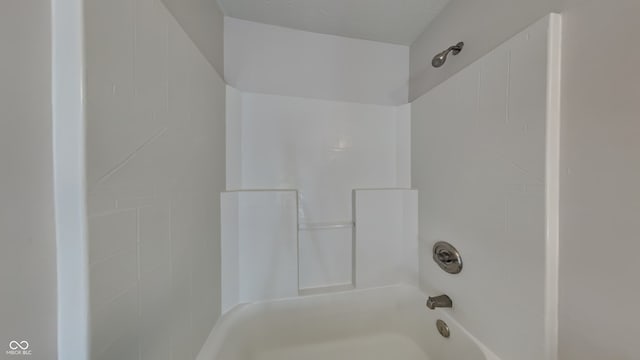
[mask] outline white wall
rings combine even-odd
[[[241,107],[234,112],[241,117],[227,119],[229,129],[240,124],[240,130],[234,134],[238,137],[226,139],[229,144],[240,144],[239,154],[233,158],[240,162],[227,168],[240,182],[227,184],[228,190],[267,189],[298,189],[300,193],[300,223],[348,222],[352,220],[352,189],[409,187],[409,129],[409,112],[403,107],[369,105],[250,93],[240,93],[241,100],[234,102]]]
[[[28,341],[32,352],[30,359],[53,359],[56,353],[56,244],[54,218],[51,94],[51,3],[47,0],[24,1],[20,0],[8,0],[0,3],[0,46],[2,53],[0,60],[0,171],[0,236],[2,247],[0,254],[0,284],[2,288],[0,302],[0,354],[4,357],[10,341]]]
[[[563,14],[561,181],[559,359],[564,360],[636,359],[640,350],[640,320],[636,306],[640,291],[633,265],[640,261],[637,222],[639,198],[637,186],[640,174],[640,152],[637,141],[640,125],[637,120],[640,109],[637,98],[640,75],[637,65],[640,61],[640,49],[631,46],[640,29],[637,17],[640,12],[640,3],[635,0],[604,1],[578,0],[515,1],[509,0],[453,0],[412,48],[412,98],[415,98],[486,53],[491,46],[505,40],[543,14],[557,9]],[[457,40],[467,41],[464,53],[450,59],[444,67],[438,70],[429,69],[420,77],[420,65],[427,67],[432,56],[440,49]],[[624,252],[625,260],[613,266],[602,258],[602,246]]]
[[[294,297],[298,295],[298,240],[297,191],[247,191],[229,192],[222,194],[221,204],[222,210],[222,311],[225,312],[237,304],[263,300]]]
[[[299,31],[230,18],[225,19],[225,76],[230,85],[227,90],[227,190],[242,192],[228,195],[243,198],[242,190],[298,190],[297,219],[299,226],[296,237],[298,273],[295,279],[300,293],[350,288],[354,286],[355,272],[353,194],[354,189],[406,188],[410,187],[410,106],[406,105],[408,93],[408,47]],[[256,241],[256,236],[248,237],[236,234],[225,240],[228,244]],[[270,249],[272,256],[291,257],[284,246]],[[247,208],[269,206],[253,201]],[[240,222],[246,222],[247,212],[240,211]],[[287,276],[272,281],[291,283]],[[269,239],[269,231],[265,230],[259,239]],[[235,214],[237,210],[228,204],[224,207]],[[240,253],[240,260],[252,255]]]
[[[225,84],[211,65],[159,0],[86,1],[87,117],[87,157],[91,331],[92,359],[185,359],[194,358],[218,317],[220,309],[220,226],[219,193],[224,190],[225,172]]]
[[[225,79],[232,86],[243,91],[332,100],[387,105],[398,105],[407,103],[408,97],[409,63],[409,48],[405,46],[306,32],[230,18],[226,17],[225,22]]]
[[[205,57],[217,71],[221,77],[224,77],[224,15],[219,6],[217,0],[162,0],[165,5],[202,53]]]
[[[638,219],[640,212],[640,141],[639,101],[640,91],[640,49],[635,47],[619,52],[640,33],[640,2],[633,0],[620,0],[613,2],[585,1],[569,1],[565,7],[564,18],[562,144],[560,282],[560,360],[637,359],[640,353],[640,313],[637,308],[640,295],[640,284],[634,264],[640,263],[640,249]],[[616,266],[609,260],[603,260],[603,246],[607,249],[615,249],[625,256]],[[612,305],[601,307],[605,302]]]
[[[409,106],[383,106],[241,92],[229,87],[227,101],[227,161],[228,167],[227,188],[234,191],[253,190],[298,190],[297,219],[299,230],[296,234],[299,287],[301,291],[354,286],[353,221],[353,189],[408,188],[410,183]]]
[[[355,284],[357,288],[377,287],[401,283],[419,286],[418,229],[418,194],[417,190],[399,189],[388,189],[384,190],[354,190],[354,219],[356,226],[354,241],[355,262],[354,266]]]
[[[410,100],[416,99],[438,84],[475,61],[495,48],[500,44],[547,14],[560,9],[559,4],[562,0],[538,0],[534,1],[524,0],[451,0],[442,11],[427,27],[411,46],[410,75]],[[431,60],[433,56],[459,41],[465,41],[464,51],[459,56],[449,56],[445,66],[436,69],[431,66]]]
[[[86,151],[85,146],[85,61],[83,0],[56,0],[51,2],[52,16],[52,92],[55,209],[57,246],[58,360],[84,360],[89,358],[90,337],[89,330],[89,269],[87,227]]]
[[[553,359],[555,342],[547,343],[556,336],[557,267],[553,266],[557,253],[557,222],[557,191],[558,176],[556,135],[560,129],[557,117],[551,116],[557,93],[550,93],[559,79],[553,69],[560,64],[553,56],[553,39],[560,39],[548,16],[421,97],[412,104],[412,183],[419,191],[419,225],[421,282],[431,295],[448,294],[454,302],[452,314],[459,322],[501,358],[528,360]],[[432,246],[439,241],[449,241],[460,251],[464,262],[463,272],[453,276],[441,270],[432,259]]]

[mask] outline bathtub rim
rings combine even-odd
[[[318,294],[305,295],[269,300],[263,300],[239,304],[222,314],[212,329],[205,342],[198,353],[196,360],[217,360],[215,356],[225,340],[225,336],[215,336],[219,333],[224,333],[229,331],[236,321],[251,316],[250,310],[256,306],[288,302],[304,302],[305,300],[343,296],[359,294],[376,291],[398,289],[415,293],[421,296],[425,299],[429,296],[421,289],[413,285],[405,284],[395,284],[383,286],[361,289],[350,289]],[[442,319],[449,324],[450,327],[454,327],[475,344],[483,354],[487,360],[502,360],[492,351],[466,329],[446,311],[442,309],[430,310],[436,312],[438,318]]]

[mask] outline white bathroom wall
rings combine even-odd
[[[52,88],[54,177],[57,259],[57,320],[58,360],[84,360],[90,357],[89,304],[89,271],[87,221],[87,207],[85,129],[85,57],[83,0],[64,0],[51,2],[52,74]]]
[[[380,190],[354,190],[354,218],[356,226],[354,243],[355,259],[355,284],[357,288],[366,288],[390,285],[401,283],[418,286],[419,269],[418,244],[418,194],[417,190],[399,189],[384,189]]]
[[[640,2],[633,0],[620,0],[609,2],[567,0],[563,17],[563,67],[561,215],[560,282],[560,321],[559,344],[561,360],[637,359],[640,353],[640,314],[638,307],[640,284],[635,266],[640,262],[640,247],[638,221],[640,213],[640,141],[640,104],[638,100],[640,93],[640,48],[634,46],[618,53],[640,33]],[[616,253],[624,254],[624,261],[614,263],[605,254],[602,249],[615,249]],[[607,302],[610,306],[599,307]]]
[[[408,99],[409,64],[409,47],[398,45],[314,33],[284,28],[226,17],[225,22],[225,79],[232,86],[243,91],[362,103],[389,105],[397,105],[406,104]]]
[[[474,1],[464,0],[450,0],[438,16],[428,24],[426,29],[414,42],[411,46],[411,74],[410,97],[412,101],[491,51],[505,41],[526,28],[531,24],[549,13],[561,10],[561,3],[567,0],[478,0]],[[465,41],[464,54],[449,57],[446,66],[434,69],[431,65],[431,60],[434,55],[460,41]]]
[[[299,228],[297,234],[299,291],[306,293],[328,288],[351,288],[354,283],[354,223],[352,190],[359,189],[409,188],[410,179],[410,106],[382,106],[242,92],[228,87],[227,108],[227,188],[234,191],[253,190],[298,190],[297,217]]]
[[[455,304],[451,314],[466,328],[504,359],[554,359],[557,321],[557,230],[558,136],[559,130],[558,107],[558,17],[548,17],[533,25],[412,103],[412,183],[419,191],[419,224],[422,285],[433,295],[448,294]],[[436,241],[450,241],[461,253],[465,267],[460,275],[447,275],[432,261],[431,250]]]
[[[226,189],[229,191],[240,190],[242,187],[242,129],[242,92],[230,86],[226,86],[226,137]]]
[[[5,0],[0,3],[0,242],[2,246],[0,256],[0,358],[23,357],[35,360],[56,359],[56,239],[54,213],[51,87],[51,2],[47,0]],[[28,341],[32,356],[18,356],[6,355],[10,341]]]
[[[412,187],[411,182],[411,104],[406,104],[396,108],[397,127],[396,131],[396,186],[399,188],[407,189]]]
[[[410,106],[406,104],[408,93],[408,47],[294,30],[230,18],[225,18],[225,77],[230,85],[227,90],[227,189],[232,191],[290,189],[298,190],[297,216],[298,282],[300,293],[350,288],[354,285],[354,223],[351,192],[355,189],[378,188],[408,188],[410,184]],[[241,236],[228,242],[242,241]]]
[[[297,191],[239,191],[223,193],[221,201],[222,210],[222,312],[227,311],[237,304],[263,300],[294,297],[298,295],[298,242]]]
[[[234,102],[241,107],[233,112],[240,117],[227,119],[228,127],[241,126],[234,134],[239,137],[227,139],[228,144],[240,144],[240,164],[229,168],[231,178],[239,179],[239,183],[228,183],[229,189],[298,189],[300,193],[300,223],[348,222],[352,220],[351,193],[353,189],[405,187],[409,182],[410,175],[407,163],[409,154],[408,111],[402,107],[370,105],[250,93],[239,93],[241,99]]]
[[[218,72],[221,77],[224,77],[224,15],[217,1],[185,0],[162,0],[169,11],[171,13],[201,52]]]
[[[89,232],[90,294],[92,359],[193,359],[218,318],[220,310],[220,224],[219,193],[225,189],[225,84],[215,70],[159,0],[86,1],[87,126],[86,130]]]
[[[640,48],[626,46],[635,41],[640,30],[640,2],[635,0],[597,1],[591,0],[452,0],[412,47],[412,99],[417,97],[485,54],[492,48],[527,26],[535,19],[551,11],[561,11],[563,19],[562,60],[561,222],[560,261],[559,360],[636,359],[640,349],[640,317],[636,309],[640,288],[635,270],[610,265],[602,259],[603,243],[610,249],[622,249],[630,266],[640,262],[640,245],[637,226],[639,195],[637,188],[640,171],[640,149],[636,140],[640,131],[638,95]],[[420,66],[427,68],[432,56],[444,46],[460,39],[467,42],[468,47],[461,55],[450,59],[447,66],[421,74]],[[612,303],[603,311],[595,310],[594,303]]]

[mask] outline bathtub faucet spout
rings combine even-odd
[[[433,297],[429,297],[426,303],[426,305],[429,309],[433,310],[437,308],[452,308],[453,304],[452,305],[452,300],[446,295],[441,295],[439,296]]]

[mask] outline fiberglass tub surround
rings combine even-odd
[[[346,359],[383,359],[394,357],[437,360],[470,359],[554,359],[556,254],[557,118],[557,40],[560,18],[549,15],[413,103],[399,106],[362,104],[253,93],[228,87],[227,97],[227,193],[222,194],[222,316],[199,356],[199,360]],[[442,242],[452,243],[465,260],[463,267],[454,268],[455,253]],[[409,178],[411,170],[414,189],[410,189]]]
[[[90,360],[186,358],[194,358],[219,316],[219,236],[220,230],[219,193],[224,190],[225,173],[224,138],[225,84],[223,80],[160,1],[154,0],[86,1],[86,77],[87,85],[86,126],[89,283],[91,351]]]
[[[88,1],[85,11],[87,30],[87,127],[86,131],[91,359],[187,359],[216,360],[359,359],[394,358],[438,360],[494,360],[487,348],[504,360],[554,360],[554,237],[554,133],[553,114],[554,18],[544,19],[421,98],[408,105],[409,47],[295,30],[227,18],[225,22],[225,75],[221,76],[159,0],[153,0]],[[447,274],[432,261],[432,246],[438,241],[451,242],[463,256],[464,268],[457,274]],[[463,51],[454,56],[452,50],[445,66],[465,55]]]

